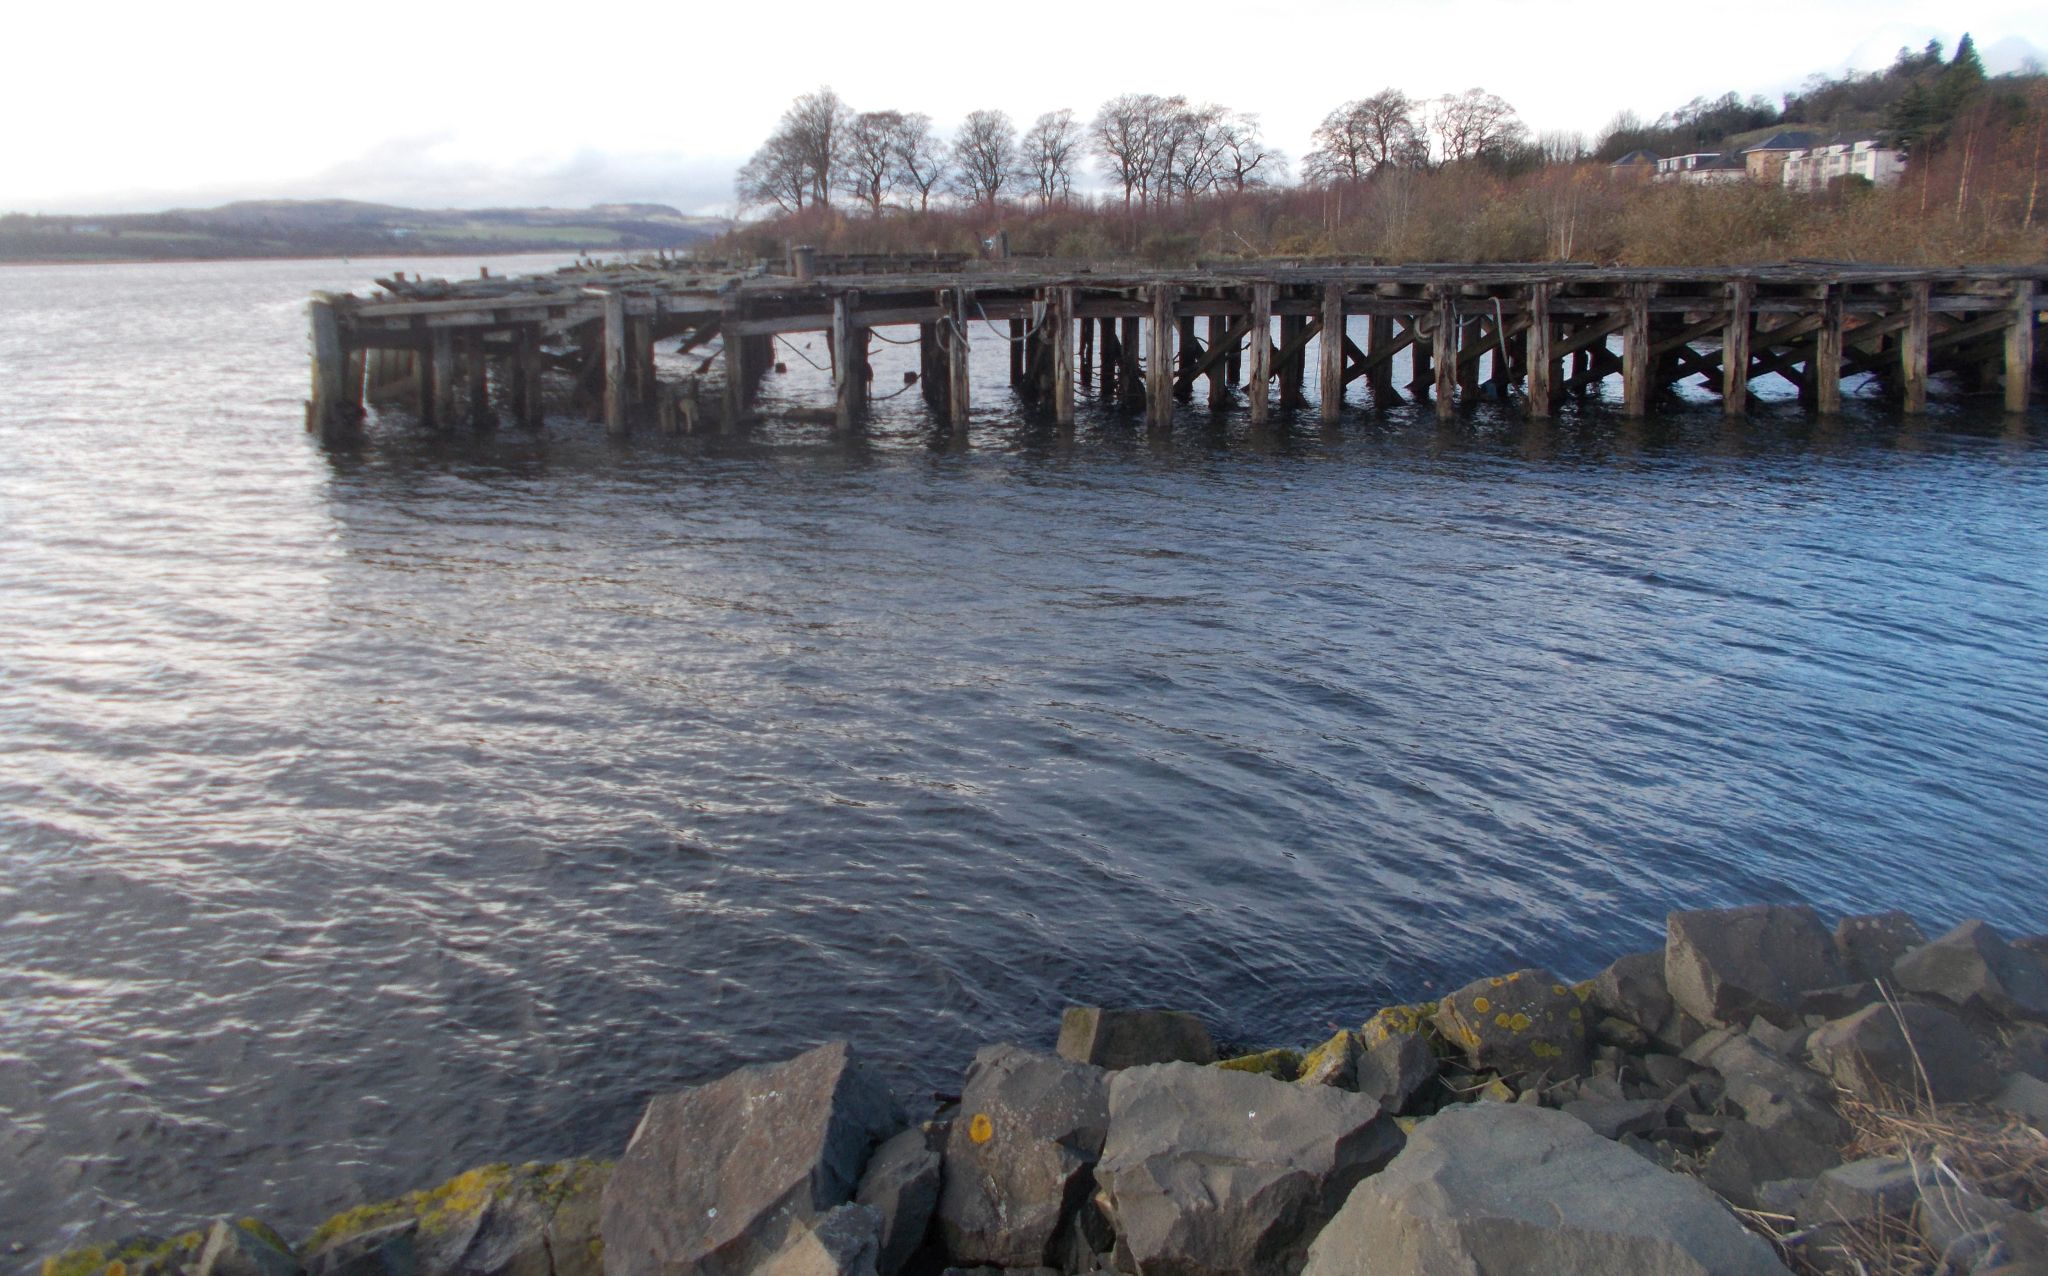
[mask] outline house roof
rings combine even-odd
[[[1828,143],[1823,134],[1796,130],[1779,132],[1743,150],[1744,155],[1760,152],[1775,152],[1808,149]]]
[[[1655,153],[1645,149],[1640,149],[1629,152],[1612,163],[1614,167],[1641,165],[1658,163],[1662,158]]]

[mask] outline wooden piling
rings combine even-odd
[[[1431,342],[1435,367],[1435,382],[1436,416],[1441,421],[1451,419],[1455,413],[1456,387],[1459,368],[1458,352],[1459,324],[1455,286],[1439,285],[1436,289],[1436,320]]]
[[[972,297],[971,291],[963,288],[951,290],[946,304],[942,306],[948,317],[946,328],[946,349],[948,357],[948,417],[950,426],[956,439],[964,440],[968,430],[971,396],[969,355],[968,318]]]
[[[1271,330],[1275,285],[1267,282],[1259,282],[1252,285],[1251,320],[1248,335],[1248,363],[1246,371],[1246,387],[1252,424],[1261,425],[1267,421],[1270,407],[1270,378]]]
[[[1816,341],[1814,359],[1809,365],[1808,377],[1813,384],[1815,404],[1820,414],[1831,416],[1839,413],[1841,404],[1841,375],[1844,337],[1844,298],[1841,286],[1829,284],[1822,287],[1821,305],[1822,321]]]
[[[482,339],[472,335],[464,341],[464,358],[467,384],[468,416],[472,428],[488,428],[496,423],[490,395],[488,359]]]
[[[317,293],[308,306],[312,342],[311,363],[312,394],[308,407],[307,428],[327,441],[341,437],[354,424],[345,420],[347,361],[340,335],[332,294]]]
[[[431,386],[434,424],[442,429],[454,425],[456,414],[457,375],[453,333],[447,328],[433,329],[431,340]]]
[[[1383,409],[1397,402],[1393,384],[1394,331],[1395,321],[1391,316],[1375,315],[1369,320],[1366,351],[1369,362],[1366,378],[1372,403],[1376,409]]]
[[[749,351],[750,339],[737,333],[734,328],[742,321],[744,310],[738,303],[728,302],[721,306],[722,360],[724,376],[723,397],[724,401],[723,426],[726,430],[735,429],[742,424],[750,397]]]
[[[603,300],[604,421],[608,434],[623,435],[627,431],[629,372],[627,365],[627,341],[626,300],[623,293],[614,290],[605,292]]]
[[[1075,418],[1075,294],[1072,286],[1061,286],[1053,289],[1047,318],[1051,325],[1051,385],[1055,424],[1062,427],[1073,426]]]
[[[1082,319],[1078,321],[1078,348],[1075,359],[1080,386],[1089,387],[1093,385],[1094,325],[1090,320]],[[1071,321],[1072,289],[1068,289]]]
[[[1345,336],[1344,287],[1340,282],[1325,283],[1323,290],[1320,333],[1319,404],[1321,421],[1327,426],[1339,423],[1343,403],[1345,380]]]
[[[1014,389],[1023,385],[1025,378],[1025,356],[1024,341],[1026,330],[1024,319],[1013,317],[1008,320],[1008,349],[1009,385]]]
[[[1625,321],[1623,333],[1623,379],[1624,417],[1641,418],[1647,415],[1650,397],[1652,361],[1649,309],[1649,286],[1641,284],[1628,284],[1625,290]]]
[[[1206,378],[1208,387],[1208,405],[1213,410],[1221,410],[1228,406],[1230,399],[1229,364],[1235,356],[1236,341],[1229,338],[1231,322],[1228,316],[1212,315],[1207,320],[1207,333],[1209,350],[1213,356],[1218,346],[1228,341],[1232,350],[1222,358],[1212,358]]]
[[[855,426],[863,398],[861,366],[864,361],[864,352],[856,349],[856,334],[858,330],[851,316],[856,294],[841,292],[833,297],[832,343],[837,367],[835,418],[836,429],[850,432]]]
[[[1141,320],[1134,316],[1121,318],[1119,344],[1121,358],[1118,372],[1119,396],[1122,407],[1128,409],[1142,408],[1145,400],[1146,383],[1142,367],[1142,345]]]
[[[1118,398],[1118,380],[1122,363],[1121,344],[1117,329],[1117,320],[1102,317],[1099,321],[1100,341],[1100,368],[1099,391],[1101,398],[1106,402],[1115,403]]]
[[[1750,280],[1733,280],[1726,285],[1726,316],[1722,337],[1721,387],[1724,415],[1735,418],[1746,415],[1747,410],[1752,314],[1755,286]]]
[[[2004,407],[2009,413],[2022,413],[2027,409],[2031,395],[2038,314],[2036,286],[2031,279],[2015,281],[2012,318],[2006,333]]]
[[[1904,412],[1911,415],[1923,414],[1926,410],[1929,345],[1931,325],[1931,283],[1921,280],[1909,283],[1906,295],[1906,322],[1899,345]]]
[[[1174,403],[1173,388],[1174,383],[1173,346],[1176,325],[1173,312],[1176,290],[1167,284],[1153,287],[1151,297],[1150,344],[1147,359],[1147,417],[1149,428],[1163,430],[1170,427]]]
[[[1556,413],[1555,384],[1556,362],[1552,355],[1552,326],[1550,314],[1551,286],[1545,283],[1538,283],[1530,287],[1528,325],[1524,334],[1528,412],[1533,419],[1548,419]]]

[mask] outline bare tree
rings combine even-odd
[[[1566,165],[1578,163],[1590,156],[1585,136],[1582,132],[1562,130],[1548,130],[1538,136],[1536,144],[1544,163],[1554,165]]]
[[[1434,136],[1439,160],[1446,165],[1485,158],[1500,157],[1522,141],[1528,131],[1506,101],[1479,88],[1472,88],[1461,94],[1445,95],[1435,101],[1429,115],[1429,130]]]
[[[1176,190],[1184,201],[1213,192],[1218,182],[1218,170],[1224,148],[1224,130],[1230,114],[1227,108],[1212,104],[1192,105],[1181,102],[1166,122],[1171,138],[1166,174],[1169,193]]]
[[[978,110],[969,114],[956,135],[952,150],[955,186],[962,196],[992,209],[1004,188],[1015,177],[1017,164],[1016,132],[1007,115],[999,110]]]
[[[946,150],[933,129],[931,118],[923,113],[911,113],[902,117],[892,145],[898,181],[904,186],[918,193],[920,213],[928,211],[931,195],[948,176]]]
[[[844,144],[843,131],[851,112],[828,85],[797,99],[783,117],[779,132],[786,136],[808,171],[812,202],[821,205],[829,205],[835,170]]]
[[[1389,88],[1362,99],[1349,102],[1330,113],[1312,135],[1316,147],[1304,158],[1304,175],[1315,182],[1360,181],[1381,167],[1411,163],[1417,157],[1423,137],[1417,117],[1417,104],[1401,91]]]
[[[1258,117],[1254,114],[1232,111],[1226,116],[1219,128],[1219,152],[1217,162],[1217,187],[1235,192],[1267,186],[1284,179],[1287,160],[1283,153],[1267,144],[1261,135]]]
[[[871,214],[879,215],[883,205],[894,192],[901,174],[896,152],[905,117],[895,110],[854,114],[846,124],[841,159],[838,170],[838,184],[843,191],[867,205]]]
[[[778,133],[766,143],[742,166],[736,177],[736,191],[742,207],[773,205],[786,212],[800,212],[806,205],[812,190],[811,175],[800,153],[788,137]]]
[[[1154,172],[1158,123],[1166,100],[1151,94],[1125,94],[1102,104],[1090,126],[1091,141],[1107,175],[1121,186],[1127,214],[1135,192],[1142,203]]]
[[[1071,198],[1074,165],[1082,144],[1082,134],[1071,110],[1060,110],[1041,115],[1021,140],[1022,163],[1033,177],[1041,208],[1057,203]]]

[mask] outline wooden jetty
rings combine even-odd
[[[542,423],[547,400],[601,419],[617,434],[643,422],[673,432],[731,428],[748,421],[776,339],[806,331],[827,334],[836,396],[824,418],[854,430],[873,395],[870,339],[919,345],[917,382],[937,421],[964,436],[972,396],[968,354],[974,342],[1008,343],[1010,387],[1062,425],[1073,423],[1077,389],[1166,427],[1200,383],[1210,410],[1244,407],[1254,423],[1307,406],[1307,368],[1317,368],[1315,408],[1324,423],[1340,420],[1352,382],[1365,382],[1359,408],[1430,401],[1443,419],[1484,396],[1517,400],[1534,419],[1618,376],[1624,414],[1640,418],[1677,384],[1692,379],[1716,392],[1731,416],[1748,411],[1755,382],[1776,375],[1821,415],[1839,410],[1844,378],[1870,373],[1907,414],[1925,410],[1930,377],[1953,377],[1968,392],[2000,393],[2009,412],[2024,411],[2034,391],[2040,308],[2048,303],[2048,267],[1912,268],[1817,262],[1706,270],[1605,268],[1568,264],[1382,266],[1250,263],[1172,270],[908,257],[829,257],[801,248],[777,266],[679,260],[453,283],[390,278],[374,296],[317,294],[310,306],[313,384],[307,425],[332,441],[352,436],[368,404],[406,404],[425,425]],[[658,377],[654,343],[671,341],[692,360],[681,379]],[[1406,351],[1407,381],[1397,386],[1397,357]]]

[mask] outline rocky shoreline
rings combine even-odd
[[[1579,983],[1533,967],[1478,980],[1436,1001],[1393,1006],[1307,1050],[1276,1048],[1219,1061],[1203,1024],[1181,1012],[1074,1007],[1064,1015],[1054,1053],[998,1044],[977,1053],[957,1097],[919,1119],[842,1041],[653,1099],[619,1160],[481,1167],[429,1190],[345,1212],[293,1244],[255,1219],[219,1219],[171,1237],[138,1237],[46,1258],[41,1276],[928,1276],[947,1272],[1278,1276],[1855,1272],[2048,1273],[2048,938],[2008,939],[1972,920],[1930,941],[1903,912],[1843,918],[1831,930],[1807,907],[1761,906],[1671,913],[1664,948],[1627,956]]]

